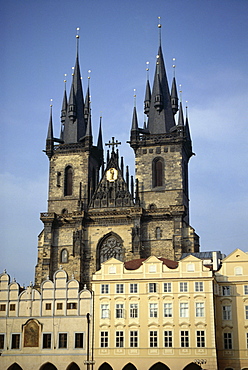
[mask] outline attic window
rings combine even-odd
[[[236,276],[239,275],[243,275],[243,271],[242,267],[235,267],[235,268],[234,272]]]
[[[187,271],[190,272],[194,272],[195,271],[195,267],[194,263],[189,263],[187,266]]]

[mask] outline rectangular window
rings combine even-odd
[[[12,334],[11,348],[14,349],[19,349],[20,347],[20,334]]]
[[[59,346],[57,347],[62,348],[67,348],[67,333],[59,333]]]
[[[198,317],[203,317],[205,316],[205,312],[203,311],[205,311],[204,302],[196,302],[196,307],[195,305],[196,309],[195,316]]]
[[[47,310],[51,310],[51,303],[46,303],[45,306],[46,311]]]
[[[172,317],[172,303],[164,303],[164,317]]]
[[[130,286],[130,293],[137,293],[138,291],[138,287],[137,283],[131,283]]]
[[[231,295],[231,291],[230,286],[222,286],[222,295],[225,296],[230,296]]]
[[[83,348],[84,344],[84,333],[80,332],[81,333],[75,333],[75,348]]]
[[[244,294],[247,295],[248,295],[248,285],[244,285]]]
[[[100,344],[101,348],[105,348],[108,347],[108,332],[106,331],[102,331],[100,334],[101,341]]]
[[[4,304],[0,304],[0,311],[5,311],[6,309],[6,305]]]
[[[157,303],[150,303],[149,306],[149,317],[153,317],[154,318],[158,317],[158,307]]]
[[[157,331],[150,331],[150,347],[153,348],[158,347],[158,335]]]
[[[101,317],[102,319],[109,318],[109,305],[107,304],[101,304]]]
[[[172,331],[164,331],[164,347],[169,348],[173,347],[172,346]]]
[[[231,320],[231,306],[229,305],[225,306],[222,306],[222,314],[223,320]]]
[[[197,330],[196,335],[197,343],[197,347],[203,347],[201,348],[205,347],[205,332],[201,330]]]
[[[181,331],[180,335],[181,334],[180,340],[181,338],[181,347],[189,347],[189,331]]]
[[[124,305],[122,304],[116,304],[116,318],[124,318]]]
[[[248,333],[246,333],[246,347],[248,350]]]
[[[10,304],[10,311],[15,311],[15,304]]]
[[[155,283],[149,283],[148,287],[148,291],[149,293],[153,293],[157,292],[157,284]]]
[[[245,309],[245,319],[248,320],[248,307],[246,304]]]
[[[130,318],[138,318],[138,304],[136,303],[132,303],[134,304],[130,304]]]
[[[186,282],[180,282],[179,288],[180,292],[188,292],[188,283]]]
[[[116,284],[116,292],[117,294],[121,294],[124,293],[124,284]]]
[[[68,304],[67,302],[67,309],[77,309],[77,303],[73,302],[69,302]]]
[[[228,332],[226,333],[224,333],[224,349],[228,350],[231,349],[232,349],[232,333]]]
[[[137,348],[138,346],[138,331],[130,331],[130,347],[133,348]]]
[[[203,282],[195,282],[195,292],[203,292],[204,288],[203,286]]]
[[[4,347],[5,335],[4,334],[0,334],[0,349],[4,349]]]
[[[42,348],[45,349],[50,349],[51,347],[51,333],[43,333]]]
[[[63,308],[63,303],[57,303],[57,310],[62,310]]]
[[[123,348],[124,346],[124,332],[122,331],[116,331],[116,347],[119,348]]]
[[[187,303],[180,303],[180,317],[189,317],[189,304]]]
[[[172,286],[170,282],[168,283],[164,283],[164,292],[167,293],[168,293],[172,292]]]
[[[109,284],[102,284],[101,287],[101,294],[108,294],[109,292]]]

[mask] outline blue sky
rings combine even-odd
[[[10,0],[1,3],[1,59],[0,63],[1,79],[1,164],[0,173],[2,188],[1,195],[1,248],[0,273],[5,268],[21,284],[34,280],[34,268],[37,257],[37,237],[43,227],[38,214],[47,210],[48,160],[43,152],[48,125],[50,99],[53,98],[53,115],[55,135],[59,135],[60,125],[60,114],[64,85],[64,74],[67,73],[67,92],[71,82],[71,67],[75,64],[76,28],[80,26],[80,43],[79,50],[81,70],[85,93],[87,86],[88,69],[92,71],[90,80],[94,134],[96,142],[100,115],[103,115],[103,134],[105,143],[114,136],[123,143],[120,150],[125,159],[125,163],[132,167],[134,159],[132,151],[126,143],[129,137],[133,105],[133,90],[136,89],[139,124],[143,126],[143,105],[146,77],[146,61],[150,62],[150,79],[152,83],[158,44],[158,15],[162,19],[162,44],[169,82],[173,77],[172,58],[176,58],[176,73],[177,83],[182,85],[182,99],[184,108],[188,100],[191,133],[195,155],[190,161],[190,190],[191,224],[200,236],[201,250],[220,250],[227,255],[237,247],[247,252],[248,229],[247,220],[248,199],[247,190],[248,175],[247,134],[248,128],[247,116],[248,90],[247,83],[248,47],[247,40],[248,0],[124,0],[51,0],[36,1],[26,0]]]

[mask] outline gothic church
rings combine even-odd
[[[112,257],[124,262],[135,259],[146,258],[152,255],[178,261],[184,252],[199,252],[199,238],[189,223],[188,162],[193,153],[188,118],[184,120],[182,104],[178,102],[178,97],[175,76],[169,88],[161,45],[160,41],[156,62],[156,66],[152,90],[148,79],[145,88],[144,110],[147,120],[143,127],[139,126],[136,109],[134,106],[129,142],[135,153],[135,179],[130,174],[127,166],[124,170],[123,158],[119,156],[118,140],[114,138],[108,142],[109,149],[105,162],[101,123],[100,124],[97,145],[93,145],[90,93],[89,86],[84,99],[80,70],[78,51],[69,96],[65,89],[61,112],[61,131],[60,138],[56,138],[53,133],[52,110],[49,124],[45,151],[49,161],[49,180],[48,211],[40,214],[45,229],[39,234],[38,247],[38,260],[35,273],[35,286],[39,287],[42,281],[48,278],[52,279],[55,272],[62,266],[69,276],[72,276],[82,284],[90,284],[93,273],[99,269],[101,263]]]

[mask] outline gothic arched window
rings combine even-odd
[[[68,253],[66,249],[63,249],[61,252],[61,263],[68,263]]]
[[[160,227],[156,227],[156,230],[155,235],[156,239],[161,239],[162,235],[162,232]]]
[[[120,239],[117,235],[111,234],[102,239],[98,247],[97,264],[98,268],[100,268],[101,263],[111,258],[115,258],[123,262],[123,258],[122,243]]]
[[[164,184],[163,178],[164,168],[164,162],[162,158],[156,158],[153,160],[152,167],[152,179],[153,187],[157,187],[165,185]]]
[[[73,170],[71,166],[67,166],[65,169],[65,177],[64,190],[64,194],[65,196],[72,195],[73,185]]]

